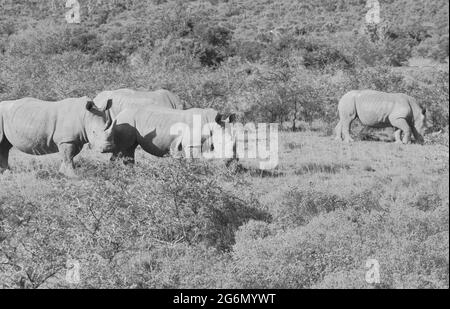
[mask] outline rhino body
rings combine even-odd
[[[71,98],[56,102],[48,102],[33,98],[25,98],[17,100],[0,102],[0,170],[8,169],[8,158],[10,149],[14,147],[25,153],[35,155],[44,155],[59,152],[64,157],[59,171],[69,177],[75,177],[73,159],[81,150],[84,144],[89,143],[97,150],[104,152],[112,151],[113,143],[112,130],[113,124],[108,111],[111,102],[102,110],[98,109],[92,101],[86,97],[80,98]]]
[[[150,107],[123,110],[117,117],[117,124],[114,129],[115,149],[113,152],[113,158],[123,157],[124,163],[134,163],[135,159],[135,149],[139,144],[144,151],[155,156],[161,157],[168,154],[177,155],[182,151],[187,151],[194,150],[198,156],[198,151],[202,151],[202,146],[214,147],[213,138],[213,134],[223,134],[225,122],[234,122],[234,115],[226,116],[220,114],[213,109],[200,109],[196,108],[185,110],[162,109]],[[201,133],[201,138],[196,139],[191,136],[191,129],[197,127]],[[225,135],[227,139],[227,147],[234,147],[232,144],[231,135]],[[194,115],[197,120],[201,120],[201,123],[194,124]]]
[[[94,102],[98,108],[103,108],[111,98],[113,102],[111,109],[111,115],[115,118],[123,111],[127,109],[145,108],[147,107],[157,109],[161,108],[170,109],[181,109],[182,105],[180,99],[173,93],[165,89],[161,89],[154,91],[150,91],[136,90],[124,88],[125,89],[121,89],[110,91],[104,91],[100,93],[94,98]],[[114,151],[111,160],[113,161],[120,157],[129,157],[129,153],[123,153],[120,151]]]
[[[336,139],[348,142],[354,141],[350,135],[350,130],[351,124],[354,119],[359,118],[362,124],[369,127],[380,128],[395,127],[395,141],[398,143],[410,143],[412,134],[417,142],[423,143],[423,137],[426,121],[426,111],[417,103],[415,99],[407,95],[400,93],[388,93],[371,90],[362,90],[360,91],[351,91],[344,95],[339,102],[338,109],[340,119],[336,129]],[[401,137],[403,133],[403,141]]]
[[[111,114],[114,118],[121,112],[126,109],[150,106],[173,109],[181,109],[182,105],[180,99],[173,93],[165,89],[161,89],[154,91],[145,91],[129,89],[117,89],[119,90],[108,91],[104,91],[100,93],[94,98],[94,102],[98,108],[103,108],[109,99],[114,100],[111,109]]]

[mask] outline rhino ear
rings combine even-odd
[[[229,122],[231,123],[235,123],[236,121],[236,117],[237,119],[236,114],[232,113],[234,114],[230,114],[229,118]]]
[[[108,99],[107,102],[106,107],[105,105],[104,111],[109,110],[112,106],[113,101],[112,99]]]
[[[215,118],[215,122],[220,125],[224,124],[223,123],[222,119],[222,115],[219,113],[218,113]]]
[[[88,101],[86,105],[86,109],[89,111],[93,111],[91,110],[94,109],[95,105],[93,101]]]

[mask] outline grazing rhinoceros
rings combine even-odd
[[[105,106],[109,99],[113,99],[113,104],[110,111],[112,116],[114,118],[121,112],[126,109],[151,106],[157,108],[181,109],[182,105],[180,99],[173,93],[165,89],[161,89],[154,91],[148,91],[128,89],[127,88],[110,91],[104,91],[100,93],[93,99],[97,107],[101,108]],[[127,154],[122,153],[120,152],[114,152],[111,158],[112,162],[118,157],[127,157]]]
[[[356,118],[359,118],[362,124],[366,126],[378,128],[392,127],[396,128],[395,133],[395,139],[397,143],[402,143],[401,136],[403,132],[403,144],[411,143],[411,132],[417,142],[423,143],[423,136],[426,125],[426,110],[419,105],[414,98],[404,94],[398,93],[388,93],[370,90],[362,90],[360,91],[350,91],[342,97],[339,103],[338,108],[340,120],[336,128],[336,139],[348,142],[354,141],[350,135],[350,129],[352,121]]]
[[[114,129],[115,147],[113,158],[122,157],[125,163],[134,163],[135,148],[139,145],[147,152],[155,156],[161,157],[167,154],[176,155],[183,151],[187,152],[193,150],[198,157],[199,151],[208,152],[213,156],[218,157],[218,153],[222,151],[233,158],[235,149],[234,141],[230,131],[225,130],[225,123],[233,123],[236,115],[223,116],[213,109],[202,109],[196,108],[185,110],[178,110],[148,107],[123,110],[117,117],[117,124]],[[208,149],[201,148],[207,145]]]
[[[104,107],[109,99],[113,99],[113,103],[110,113],[115,118],[122,110],[129,108],[134,108],[148,106],[157,106],[172,109],[181,109],[182,105],[180,99],[173,93],[165,89],[161,89],[154,91],[146,91],[127,89],[119,89],[112,91],[104,91],[98,94],[94,99],[96,106],[100,108]]]
[[[8,168],[8,159],[9,151],[13,146],[24,153],[36,155],[42,155],[59,152],[64,157],[59,171],[69,177],[76,177],[74,170],[73,158],[80,152],[84,144],[89,143],[93,148],[102,152],[110,152],[113,145],[113,139],[112,135],[114,124],[108,111],[112,104],[110,100],[103,109],[98,109],[90,99],[86,97],[80,98],[71,98],[56,102],[48,102],[33,98],[26,98],[10,101],[4,101],[0,103],[0,170]]]

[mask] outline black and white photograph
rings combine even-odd
[[[158,294],[166,304],[193,304],[199,307],[215,304],[281,304],[285,290],[384,289],[449,289],[449,1],[443,0],[0,0],[0,290],[35,289],[121,289],[170,290],[172,294]]]

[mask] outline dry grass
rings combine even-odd
[[[259,171],[255,160],[241,160],[231,176],[222,170],[221,163],[217,162],[217,182],[241,199],[251,200],[250,195],[255,197],[265,220],[255,226],[252,220],[240,230],[231,254],[209,251],[192,243],[184,243],[182,237],[162,249],[161,242],[154,243],[156,249],[138,249],[159,260],[157,268],[146,268],[149,276],[138,280],[143,287],[366,287],[360,275],[364,273],[364,249],[379,254],[380,263],[387,265],[384,287],[440,287],[448,285],[448,273],[422,273],[411,265],[401,271],[395,261],[400,257],[404,263],[412,263],[412,259],[438,259],[432,271],[448,268],[448,247],[432,247],[443,237],[448,239],[449,149],[440,145],[399,145],[391,143],[360,141],[350,145],[334,141],[331,137],[323,137],[316,132],[280,133],[280,164],[275,171]],[[68,180],[58,175],[59,159],[58,154],[35,158],[12,150],[10,162],[12,170],[0,175],[0,206],[41,207],[46,199],[51,201],[46,224],[52,226],[66,212],[76,211],[61,197],[68,189],[84,198],[87,188],[116,186],[108,170],[108,155],[96,154],[85,148],[76,161],[81,180]],[[349,217],[363,224],[355,231],[360,234],[355,242],[335,244],[335,250],[349,250],[338,254],[346,254],[349,260],[321,260],[325,267],[337,267],[335,272],[309,270],[310,281],[299,281],[289,276],[289,271],[303,277],[292,255],[287,256],[279,255],[277,250],[295,250],[288,246],[310,246],[300,240],[316,225],[327,238],[352,233],[349,227],[340,227],[339,219]],[[118,275],[127,277],[126,281],[116,281],[107,276],[103,279],[95,278],[96,268],[90,265],[85,276],[90,278],[86,286],[103,287],[126,286],[137,284],[129,265],[116,269]],[[124,203],[123,196],[132,192],[145,192],[142,186],[151,185],[151,180],[127,178],[134,171],[124,170],[126,181],[131,181],[118,198]],[[138,166],[155,165],[155,160],[172,160],[155,158],[139,150],[137,154]],[[394,243],[415,242],[421,249],[414,254],[407,253],[408,247],[395,248]],[[49,282],[48,286],[65,287],[62,270]],[[5,286],[13,286],[18,274],[5,272],[3,279]],[[282,274],[284,282],[263,272],[258,263],[266,263],[264,269]],[[390,226],[376,227],[376,216],[382,216]],[[259,260],[259,249],[268,254],[269,260]],[[248,271],[263,276],[265,281],[248,275]],[[431,258],[424,248],[425,244],[434,250]],[[231,177],[243,185],[238,187],[226,177]],[[435,230],[418,228],[432,223]],[[206,267],[208,259],[216,259],[213,265]],[[107,263],[103,262],[99,268],[107,272]],[[182,276],[182,280],[173,281],[172,275]],[[35,261],[28,259],[23,261],[24,266]],[[145,223],[131,221],[140,228]],[[139,177],[147,177],[138,168]],[[248,237],[260,240],[248,243]],[[436,284],[424,284],[432,278]],[[125,250],[121,258],[129,259]],[[140,207],[129,205],[134,212]],[[58,232],[58,227],[53,227],[52,233]],[[221,224],[225,217],[213,224]],[[140,188],[133,187],[133,180]],[[38,241],[31,236],[30,242]],[[89,256],[90,249],[84,248]],[[152,193],[146,192],[149,199]],[[359,281],[355,283],[355,275]]]

